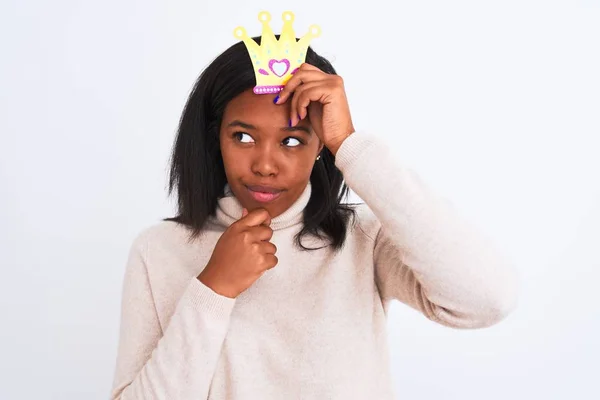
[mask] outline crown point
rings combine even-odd
[[[321,28],[317,25],[311,25],[309,28],[309,30],[310,34],[314,37],[319,37],[321,33]]]
[[[245,37],[246,35],[246,31],[243,27],[239,27],[234,30],[234,36],[239,39],[241,39]]]
[[[270,13],[266,11],[261,11],[263,12],[260,12],[258,17],[260,22],[265,23],[266,23],[270,22],[271,18],[271,17]]]
[[[291,11],[287,11],[283,13],[282,19],[286,22],[293,22],[295,17],[293,13]]]

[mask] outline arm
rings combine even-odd
[[[483,234],[462,219],[450,203],[431,192],[413,171],[397,162],[384,145],[378,139],[359,132],[351,135],[343,142],[336,155],[336,164],[342,172],[347,183],[367,204],[377,218],[381,225],[374,240],[374,262],[376,279],[383,299],[396,299],[420,311],[428,318],[444,325],[460,328],[477,328],[490,326],[504,318],[515,307],[517,295],[517,280],[514,268]]]
[[[134,243],[131,249],[124,279],[120,336],[116,369],[111,399],[116,400],[169,399],[196,399],[207,398],[212,377],[228,327],[230,316],[235,300],[218,295],[210,290],[194,277],[190,282],[180,299],[167,327],[163,333],[160,325],[150,284],[145,256],[148,245],[142,234]]]

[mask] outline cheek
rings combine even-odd
[[[308,179],[312,171],[314,164],[315,158],[312,150],[308,151],[303,151],[288,158],[289,161],[285,167],[286,172],[291,176],[293,176],[296,180],[301,181]]]
[[[230,177],[237,175],[242,165],[240,154],[236,154],[236,150],[231,147],[226,145],[221,145],[221,154],[226,174]]]
[[[288,164],[286,168],[291,176],[292,176],[299,181],[303,181],[307,179],[310,175],[312,171],[313,167],[313,158],[311,152],[306,152],[308,153],[293,157],[293,161]]]

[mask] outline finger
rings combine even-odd
[[[267,210],[263,208],[258,208],[251,211],[244,217],[237,222],[247,227],[251,227],[263,225],[269,226],[271,222],[271,218]]]
[[[261,250],[266,254],[268,254],[275,255],[277,251],[277,247],[272,243],[267,241],[261,244]]]
[[[275,267],[278,263],[278,259],[275,255],[271,254],[266,254],[265,257],[267,264],[267,269],[271,269]]]
[[[327,74],[320,71],[309,70],[303,71],[299,70],[293,75],[280,92],[277,99],[276,104],[281,104],[285,103],[293,92],[297,89],[296,88],[304,83],[307,83],[320,80],[323,80],[327,78]]]
[[[308,115],[309,108],[311,108],[311,103],[315,103],[319,105],[329,104],[334,88],[326,84],[312,84],[310,85],[304,85],[298,89],[294,96],[295,113],[298,113],[298,118],[303,119]]]
[[[268,241],[272,238],[273,234],[273,230],[269,227],[264,225],[259,225],[261,226],[253,227],[249,228],[251,233],[255,238],[256,242],[264,241]]]
[[[290,125],[293,126],[297,124],[301,120],[306,117],[307,113],[307,109],[311,101],[310,97],[305,96],[305,92],[306,93],[316,88],[324,86],[322,82],[312,82],[301,85],[295,92],[291,100],[290,113]],[[312,94],[316,96],[316,92]],[[312,101],[316,101],[316,99]]]
[[[325,73],[322,70],[315,66],[311,64],[304,62],[299,68],[300,71],[305,70],[312,70],[321,72]]]
[[[248,214],[248,210],[245,208],[243,208],[242,214],[242,218],[246,216]]]

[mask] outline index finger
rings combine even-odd
[[[258,208],[251,211],[245,216],[241,218],[241,219],[237,221],[245,226],[251,227],[263,225],[270,226],[271,220],[270,215],[266,209],[262,208]]]
[[[305,67],[297,71],[288,81],[278,95],[276,99],[277,99],[276,104],[281,104],[285,102],[288,98],[297,88],[300,84],[311,82],[323,80],[328,75],[317,68],[311,66],[312,68]],[[308,65],[310,64],[302,64],[304,65]]]

